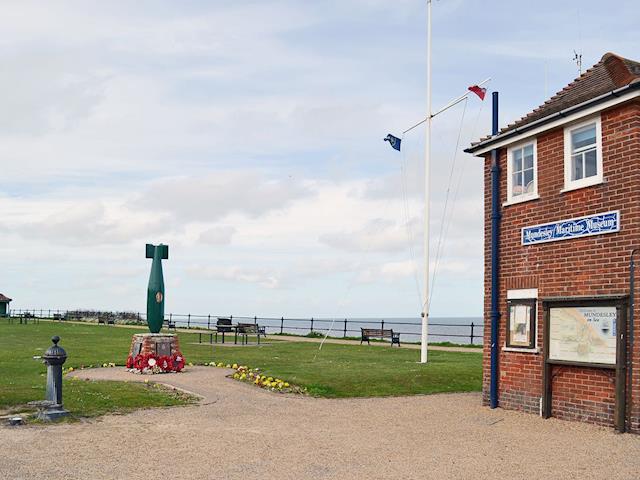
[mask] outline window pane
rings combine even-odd
[[[595,149],[588,151],[584,153],[585,157],[585,177],[589,177],[597,175],[597,154]]]
[[[530,193],[534,191],[534,186],[533,179],[534,181],[533,169],[528,169],[523,172],[524,178],[524,190],[525,192]]]
[[[583,160],[583,154],[572,155],[572,169],[571,180],[578,180],[584,177],[582,158]]]
[[[518,150],[513,151],[513,165],[512,165],[514,173],[522,170],[522,149],[518,149]]]
[[[512,196],[516,196],[522,194],[523,192],[522,175],[521,171],[512,175]]]
[[[534,168],[533,167],[533,145],[527,145],[524,149],[524,169]]]
[[[572,144],[572,149],[574,150],[588,146],[596,144],[596,128],[595,124],[587,126],[571,132]]]
[[[511,307],[510,314],[510,344],[516,346],[527,346],[530,344],[531,336],[530,325],[531,307],[526,305],[515,305]]]

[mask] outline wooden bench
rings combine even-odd
[[[33,323],[39,323],[39,318],[37,317],[33,314],[29,312],[25,312],[18,316],[20,324],[28,324],[28,320],[31,319]]]
[[[231,318],[218,317],[216,324],[215,343],[219,342],[218,341],[218,333],[222,333],[222,342],[224,345],[225,335],[226,333],[230,333],[232,330],[232,322]]]
[[[361,345],[365,340],[370,346],[370,338],[378,338],[382,339],[389,338],[391,341],[391,346],[397,344],[400,348],[400,333],[396,333],[391,329],[373,329],[361,328]]]
[[[260,344],[260,337],[265,328],[253,323],[239,323],[236,327],[236,333],[235,342],[237,345],[237,337],[241,335],[241,345],[248,345],[248,339],[249,335],[256,335],[257,339],[257,343]]]
[[[100,315],[98,318],[98,323],[100,324],[111,325],[115,325],[115,320],[114,318],[110,316],[106,316]]]

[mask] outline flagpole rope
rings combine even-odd
[[[448,233],[451,226],[458,197],[462,181],[466,167],[469,157],[465,156],[462,161],[462,165],[459,173],[452,203],[452,207],[445,229],[444,239],[448,238]],[[470,143],[475,137],[479,120],[483,110],[484,106],[484,102],[482,102],[475,119],[473,125],[468,142],[466,143]]]
[[[443,249],[443,242],[445,230],[445,226],[447,222],[447,215],[450,195],[453,182],[455,169],[464,123],[468,101],[465,99],[463,110],[461,117],[457,139],[452,161],[448,183],[445,197],[445,201],[436,252],[436,256],[431,281],[431,288],[428,301],[428,307],[430,308],[434,290],[440,261]]]
[[[416,289],[419,309],[423,308],[423,303],[421,287],[418,273],[419,267],[416,257],[415,248],[415,238],[411,221],[411,215],[408,197],[407,176],[407,171],[406,148],[401,153],[400,172],[402,199],[403,199],[404,221],[407,234],[408,246],[410,257],[413,268],[413,276]],[[405,136],[403,133],[402,138],[404,142]]]

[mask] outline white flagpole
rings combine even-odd
[[[427,363],[428,351],[428,332],[429,298],[429,237],[430,207],[430,164],[431,142],[432,100],[431,93],[432,89],[431,80],[431,15],[432,0],[427,0],[427,110],[426,125],[425,148],[425,189],[424,193],[425,201],[424,226],[424,255],[425,259],[424,274],[424,293],[422,317],[421,344],[421,363]]]

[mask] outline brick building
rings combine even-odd
[[[631,308],[631,251],[640,245],[640,63],[607,52],[599,62],[534,111],[499,131],[494,118],[494,134],[472,145],[466,152],[485,158],[485,322],[483,380],[483,403],[504,408],[615,427],[620,431],[640,432],[640,332],[632,326],[639,309]],[[497,324],[497,343],[492,347],[491,323]]]

